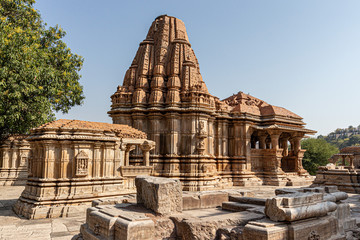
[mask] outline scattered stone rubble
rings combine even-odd
[[[355,219],[351,217],[349,204],[341,202],[347,198],[347,194],[338,191],[336,187],[296,188],[277,189],[275,197],[264,199],[217,191],[213,192],[205,192],[191,197],[196,200],[192,201],[190,196],[186,194],[182,196],[181,187],[178,180],[141,176],[136,179],[137,191],[137,203],[121,203],[113,205],[99,205],[88,209],[86,223],[81,226],[81,234],[75,237],[81,239],[101,240],[128,239],[142,239],[146,240],[161,239],[206,240],[210,239],[229,240],[235,239],[246,240],[250,239],[259,240],[269,240],[292,239],[296,240],[311,239],[331,240],[350,239],[358,232]]]

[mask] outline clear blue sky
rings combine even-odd
[[[287,0],[207,1],[136,0],[130,1],[100,0],[37,0],[35,7],[39,10],[45,22],[51,26],[58,24],[68,33],[64,40],[73,51],[85,58],[81,80],[86,98],[82,106],[74,107],[67,115],[57,114],[57,118],[63,118],[105,122],[112,122],[107,113],[110,108],[110,97],[115,91],[117,86],[122,84],[125,72],[132,62],[140,42],[144,39],[153,20],[159,15],[165,14],[179,18],[185,23],[191,44],[199,61],[201,73],[210,93],[222,99],[240,91],[250,94],[271,104],[284,107],[303,117],[308,128],[316,130],[321,134],[327,134],[337,128],[344,128],[350,125],[356,126],[360,125],[360,0],[305,0],[291,1]]]

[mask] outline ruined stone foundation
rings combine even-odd
[[[355,219],[351,217],[349,204],[341,202],[347,198],[347,193],[337,191],[336,187],[285,189],[276,190],[277,196],[265,199],[250,197],[235,193],[216,191],[202,192],[201,204],[195,207],[196,198],[190,201],[189,196],[181,196],[181,186],[178,180],[142,176],[136,179],[137,193],[137,203],[126,201],[113,205],[98,205],[88,209],[86,223],[81,226],[81,233],[78,237],[88,240],[142,239],[147,240],[159,239],[206,240],[214,239],[267,240],[293,239],[298,240],[310,239],[329,240],[349,239],[357,228]]]

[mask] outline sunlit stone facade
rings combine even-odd
[[[209,93],[200,73],[199,64],[189,42],[184,23],[178,19],[164,15],[157,18],[152,24],[145,40],[141,43],[134,59],[124,78],[123,83],[111,97],[112,101],[111,109],[108,113],[113,118],[113,123],[126,124],[147,133],[149,138],[157,143],[150,157],[154,170],[153,175],[180,179],[184,190],[204,190],[234,186],[242,186],[266,184],[271,185],[292,185],[310,183],[311,179],[302,166],[303,151],[299,141],[307,134],[315,133],[305,128],[301,117],[283,108],[274,106],[241,92],[223,100],[217,98]]]
[[[154,146],[154,142],[146,139],[146,134],[128,126],[115,124],[101,123],[62,119],[45,124],[33,130],[27,139],[30,144],[31,149],[28,161],[28,167],[29,177],[25,188],[14,208],[17,213],[29,218],[37,218],[69,216],[85,209],[90,204],[92,200],[105,197],[116,196],[127,193],[127,189],[134,188],[134,180],[136,175],[149,175],[153,168],[149,163],[149,152]],[[129,151],[136,146],[140,147],[143,159],[135,164],[129,165]]]

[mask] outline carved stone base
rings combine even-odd
[[[26,169],[0,169],[0,186],[12,186],[17,185],[15,186],[25,185],[27,180],[27,176],[28,174]]]
[[[340,191],[348,192],[349,193],[360,193],[360,169],[357,169],[350,171],[347,169],[330,169],[325,171],[321,170],[318,171],[314,183],[316,185],[333,185],[337,186]]]
[[[85,209],[90,206],[93,200],[107,197],[120,196],[129,193],[130,190],[124,189],[123,178],[114,178],[112,179],[85,179],[74,181],[65,180],[56,182],[50,181],[43,181],[39,182],[34,180],[29,180],[21,196],[14,206],[13,208],[16,214],[21,215],[29,219],[64,217],[72,216],[84,213]]]

